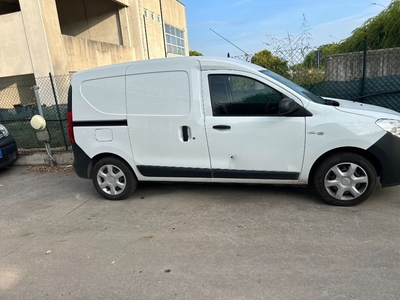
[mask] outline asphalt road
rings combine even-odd
[[[71,172],[47,172],[30,170],[25,167],[13,167],[0,172],[0,299],[254,299],[400,299],[400,187],[378,189],[370,199],[357,207],[343,208],[324,205],[312,191],[305,188],[236,185],[144,183],[128,200],[117,202],[106,201],[99,197],[88,180],[81,179]]]

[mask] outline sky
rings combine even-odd
[[[204,55],[226,57],[228,52],[233,57],[244,53],[216,34],[217,33],[231,42],[248,54],[253,54],[264,49],[273,50],[274,40],[281,40],[288,36],[298,37],[302,31],[303,16],[305,16],[309,29],[307,31],[311,37],[310,46],[317,47],[324,44],[338,42],[350,36],[353,30],[361,26],[370,18],[377,15],[389,5],[392,0],[350,0],[221,0],[179,0],[185,5],[188,29],[189,48],[200,52]]]

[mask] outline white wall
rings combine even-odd
[[[25,35],[21,12],[17,12],[9,14],[0,15],[0,22],[1,26],[0,35],[0,77],[5,77],[33,73],[32,65],[30,59],[27,41]]]

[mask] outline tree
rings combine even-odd
[[[269,41],[266,43],[271,49],[273,54],[280,59],[280,61],[285,63],[285,69],[280,71],[274,70],[274,71],[295,82],[302,85],[307,85],[322,81],[323,81],[324,77],[318,64],[315,63],[316,52],[313,49],[310,44],[312,39],[309,26],[305,15],[303,15],[303,21],[301,25],[301,30],[299,34],[292,34],[288,32],[286,37],[283,38],[269,37]]]
[[[258,52],[251,57],[251,62],[258,65],[268,69],[276,73],[286,76],[289,70],[288,66],[288,62],[278,57],[273,55],[270,51],[266,50],[261,50],[263,51]]]
[[[398,21],[400,17],[400,0],[393,0],[389,6],[378,15],[369,19],[360,27],[355,29],[352,33],[350,37],[338,43],[322,45],[318,49],[323,51],[324,56],[335,54],[363,51],[365,46],[365,38],[367,38],[368,46],[368,50],[373,50],[400,47],[400,22]]]
[[[366,36],[367,38],[369,50],[372,50],[388,48],[400,47],[400,24],[399,20],[400,16],[400,0],[394,0],[386,9],[376,16],[368,20],[360,27],[354,30],[351,36],[345,40],[340,45],[340,52],[347,52],[362,51],[364,48],[364,41]]]
[[[283,59],[288,62],[288,65],[293,66],[297,64],[302,62],[307,54],[312,50],[310,43],[312,39],[309,26],[305,15],[303,13],[303,21],[301,25],[301,32],[298,34],[292,34],[288,32],[286,37],[282,38],[277,38],[273,36],[268,36],[268,42],[266,43],[269,47],[274,55],[285,58]]]
[[[189,56],[203,56],[203,54],[199,52],[194,50],[190,50],[189,52]]]
[[[325,44],[310,52],[306,55],[303,62],[302,63],[303,66],[307,68],[316,68],[317,66],[316,55],[317,57],[317,52],[320,52],[321,56],[320,63],[322,66],[325,63],[324,58],[330,55],[337,54],[338,52],[339,47],[340,47],[338,43],[332,43],[330,44]]]

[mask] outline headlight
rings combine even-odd
[[[383,129],[400,138],[400,120],[388,119],[380,119],[376,121],[376,124]]]
[[[1,124],[0,125],[0,138],[5,137],[7,137],[9,134],[8,130]]]
[[[8,132],[7,128],[6,128],[2,125],[0,123],[0,138],[8,136]]]

